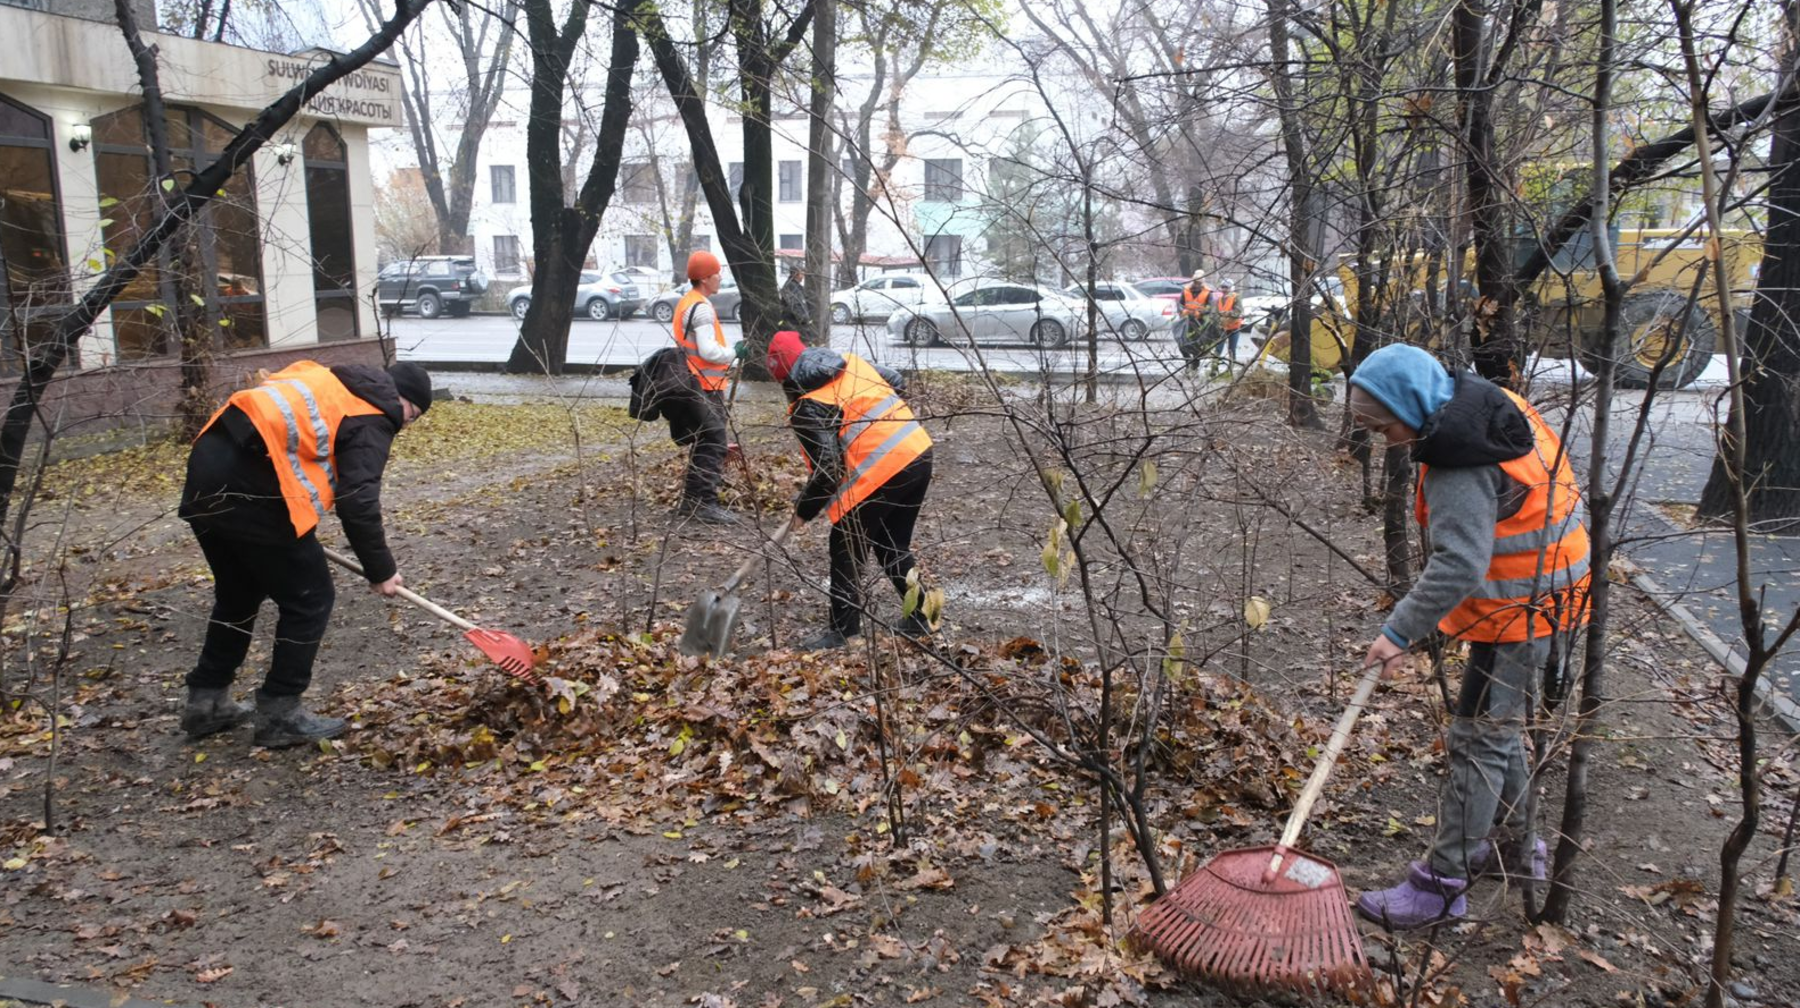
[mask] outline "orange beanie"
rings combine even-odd
[[[719,273],[722,269],[719,260],[713,253],[703,250],[696,250],[691,253],[687,265],[687,274],[690,281],[698,281]]]
[[[771,340],[766,360],[766,365],[772,376],[778,381],[785,381],[798,357],[806,348],[798,332],[790,330],[783,330],[775,333]]]

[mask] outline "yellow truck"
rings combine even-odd
[[[1658,364],[1666,361],[1657,381],[1659,388],[1684,388],[1703,372],[1716,349],[1718,313],[1714,282],[1705,270],[1707,237],[1675,228],[1617,232],[1614,244],[1619,273],[1634,282],[1623,303],[1616,380],[1621,387],[1646,388]],[[1603,313],[1602,286],[1587,242],[1568,245],[1523,295],[1521,317],[1529,349],[1546,358],[1577,357],[1591,372],[1607,351],[1600,340]],[[1345,296],[1336,298],[1321,283],[1313,299],[1312,364],[1317,369],[1339,371],[1354,340],[1358,291],[1355,258],[1343,255],[1336,266]],[[1443,343],[1443,321],[1433,322],[1424,308],[1426,256],[1415,252],[1402,277],[1390,268],[1388,307],[1383,313],[1383,343],[1397,339],[1429,347]],[[1720,235],[1721,262],[1730,280],[1731,304],[1741,334],[1747,318],[1761,259],[1760,237],[1750,232],[1725,232]],[[1276,320],[1258,356],[1287,360],[1289,336],[1284,322]]]

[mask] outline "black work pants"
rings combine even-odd
[[[1218,327],[1195,319],[1185,318],[1178,320],[1177,343],[1189,371],[1197,370],[1204,358],[1215,350],[1223,335]]]
[[[863,604],[860,580],[862,565],[871,547],[883,572],[903,598],[907,588],[907,576],[916,564],[910,547],[916,521],[929,486],[932,470],[931,450],[927,450],[832,526],[829,541],[830,563],[830,615],[832,628],[848,636],[859,633]]]
[[[728,445],[726,411],[723,392],[702,392],[693,397],[672,397],[661,409],[669,424],[671,437],[677,444],[690,447],[691,451],[683,486],[683,500],[703,503],[716,503],[718,485],[721,481]]]
[[[232,683],[247,654],[259,608],[265,599],[274,599],[278,612],[272,660],[261,692],[272,697],[301,695],[310,683],[312,668],[334,604],[335,590],[322,547],[314,534],[283,544],[251,542],[196,528],[194,532],[213,574],[215,599],[198,663],[185,680],[189,687],[198,689],[225,688]]]

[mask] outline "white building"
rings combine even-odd
[[[399,77],[392,66],[371,64],[314,99],[202,214],[190,245],[201,279],[188,278],[181,290],[216,334],[217,382],[235,385],[246,374],[304,356],[334,360],[380,358],[370,292],[376,272],[368,130],[399,125]],[[113,4],[91,0],[0,0],[0,39],[8,40],[0,68],[0,262],[9,310],[0,324],[5,344],[0,374],[16,374],[22,336],[41,335],[58,309],[78,296],[113,256],[124,253],[150,225],[160,196],[144,126],[140,83],[123,35],[110,20]],[[242,126],[302,78],[324,55],[316,50],[287,55],[152,33],[153,11],[138,3],[146,43],[157,47],[175,177],[209,164]],[[97,411],[104,414],[124,381],[151,412],[170,412],[166,396],[175,386],[177,288],[171,249],[129,286],[77,348],[78,372],[128,363],[103,382],[85,382]]]

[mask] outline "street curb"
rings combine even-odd
[[[194,1008],[174,1002],[149,1001],[134,997],[118,1000],[115,992],[89,988],[58,985],[20,978],[0,976],[0,999],[8,999],[33,1005],[65,1005],[69,1008]]]
[[[1745,662],[1705,623],[1679,602],[1636,564],[1628,559],[1617,557],[1612,561],[1627,571],[1633,585],[1650,597],[1663,611],[1675,619],[1682,628],[1714,661],[1728,672],[1741,677],[1745,670]],[[1773,681],[1765,674],[1757,683],[1758,700],[1763,712],[1772,716],[1792,732],[1800,733],[1800,704],[1776,691]]]

